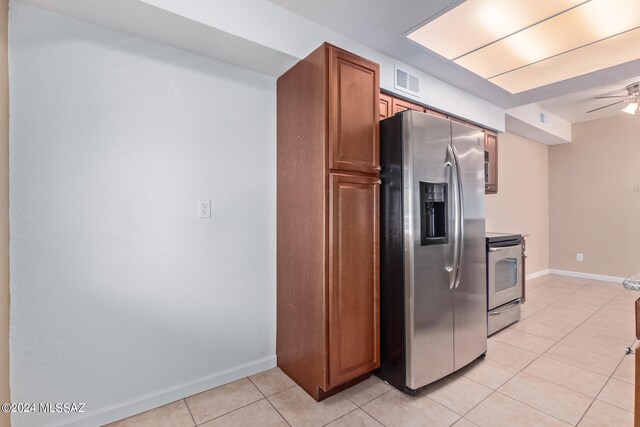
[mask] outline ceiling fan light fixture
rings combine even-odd
[[[637,102],[633,102],[629,104],[622,110],[622,111],[628,114],[635,115],[636,111],[638,108],[638,104]]]

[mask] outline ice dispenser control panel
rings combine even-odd
[[[421,245],[443,244],[448,243],[448,227],[447,214],[448,210],[447,201],[447,183],[420,182],[420,206],[421,228]]]

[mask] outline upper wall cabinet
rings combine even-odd
[[[410,109],[424,112],[429,114],[447,118],[467,125],[476,126],[456,117],[450,116],[444,113],[432,110],[421,105],[406,101],[384,93],[380,93],[379,98],[379,102],[380,110],[379,119],[382,120],[392,116],[400,112]],[[498,137],[496,133],[488,130],[484,130],[485,136],[485,194],[496,194],[498,190]]]
[[[496,194],[498,190],[498,137],[496,133],[486,130],[485,131],[485,140],[484,163],[485,185],[485,194]]]
[[[407,110],[413,110],[418,111],[425,112],[425,107],[420,106],[420,105],[405,101],[397,98],[392,98],[392,114],[390,115],[395,115],[396,113],[401,112]]]
[[[379,65],[334,47],[329,47],[329,149],[330,153],[329,162],[329,168],[338,171],[351,171],[367,173],[377,173],[379,169],[379,122],[380,118],[379,107]]]
[[[393,115],[392,110],[392,104],[393,98],[390,96],[380,92],[379,99],[380,110],[379,112],[380,120],[382,120],[392,116]]]

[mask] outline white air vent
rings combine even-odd
[[[418,77],[396,67],[395,70],[395,88],[402,91],[415,95],[419,95],[420,91],[420,82]]]
[[[550,123],[550,118],[546,113],[541,111],[539,114],[539,122],[542,124],[549,125]]]

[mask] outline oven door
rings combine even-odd
[[[516,245],[500,247],[490,247],[488,257],[488,305],[489,310],[493,309],[522,297],[522,247],[520,243]]]

